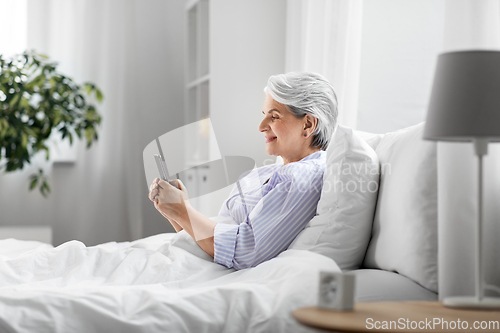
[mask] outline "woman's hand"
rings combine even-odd
[[[187,191],[181,180],[174,180],[169,183],[157,178],[150,187],[150,191],[149,198],[155,203],[155,207],[163,216],[167,218],[177,231],[184,230],[188,233],[207,254],[214,256],[214,231],[216,223],[205,216],[192,207],[189,203]]]
[[[159,178],[155,178],[153,182],[150,186],[149,191],[149,199],[154,202],[156,197],[158,193],[158,181],[160,180]]]
[[[186,206],[188,203],[188,195],[185,187],[180,180],[175,180],[168,182],[156,178],[153,182],[150,187],[149,199],[154,202],[155,207],[172,225],[177,232],[184,230],[179,223],[177,223],[176,219],[180,218],[187,213]]]
[[[180,180],[174,180],[169,182],[162,180],[156,179],[154,180],[150,194],[150,199],[156,203],[162,213],[166,215],[170,219],[178,220],[186,217],[188,201],[188,195],[185,187]]]

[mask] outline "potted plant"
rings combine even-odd
[[[72,145],[74,135],[85,138],[87,143],[87,149],[98,138],[97,127],[102,120],[96,108],[89,100],[93,99],[100,103],[103,98],[101,91],[92,83],[77,84],[70,78],[56,71],[57,64],[49,61],[47,57],[33,52],[25,52],[6,60],[0,54],[0,170],[11,172],[23,168],[26,163],[30,163],[33,156],[41,151],[46,151],[46,159],[49,159],[50,151],[47,141],[54,131],[60,132],[62,140],[67,139]],[[47,196],[50,191],[50,186],[41,168],[38,173],[31,176],[30,190],[38,187],[43,196]]]

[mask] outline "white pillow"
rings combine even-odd
[[[415,126],[387,134],[383,137],[376,149],[381,165],[381,180],[372,238],[368,248],[364,264],[367,267],[394,271],[406,276],[432,291],[437,292],[437,171],[436,144],[422,139],[424,123]]]
[[[324,176],[324,182],[321,196],[317,209],[317,214],[307,225],[290,245],[289,249],[309,250],[332,258],[342,270],[349,270],[358,268],[362,263],[370,237],[378,189],[379,173],[379,165],[378,158],[373,149],[357,134],[350,128],[338,126],[327,150],[327,163]]]
[[[363,140],[367,142],[370,147],[375,150],[378,145],[383,137],[385,135],[383,134],[376,134],[363,131],[356,130],[355,133],[359,135]]]

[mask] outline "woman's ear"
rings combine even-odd
[[[308,114],[306,114],[305,117],[304,130],[306,130],[310,133],[312,133],[315,129],[317,125],[317,118],[314,117]]]

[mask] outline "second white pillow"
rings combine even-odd
[[[424,123],[394,132],[386,134],[376,149],[382,165],[382,177],[373,227],[373,235],[369,245],[364,263],[366,267],[394,271],[408,277],[434,292],[438,292],[437,261],[437,159],[437,152],[436,143],[422,140]]]

